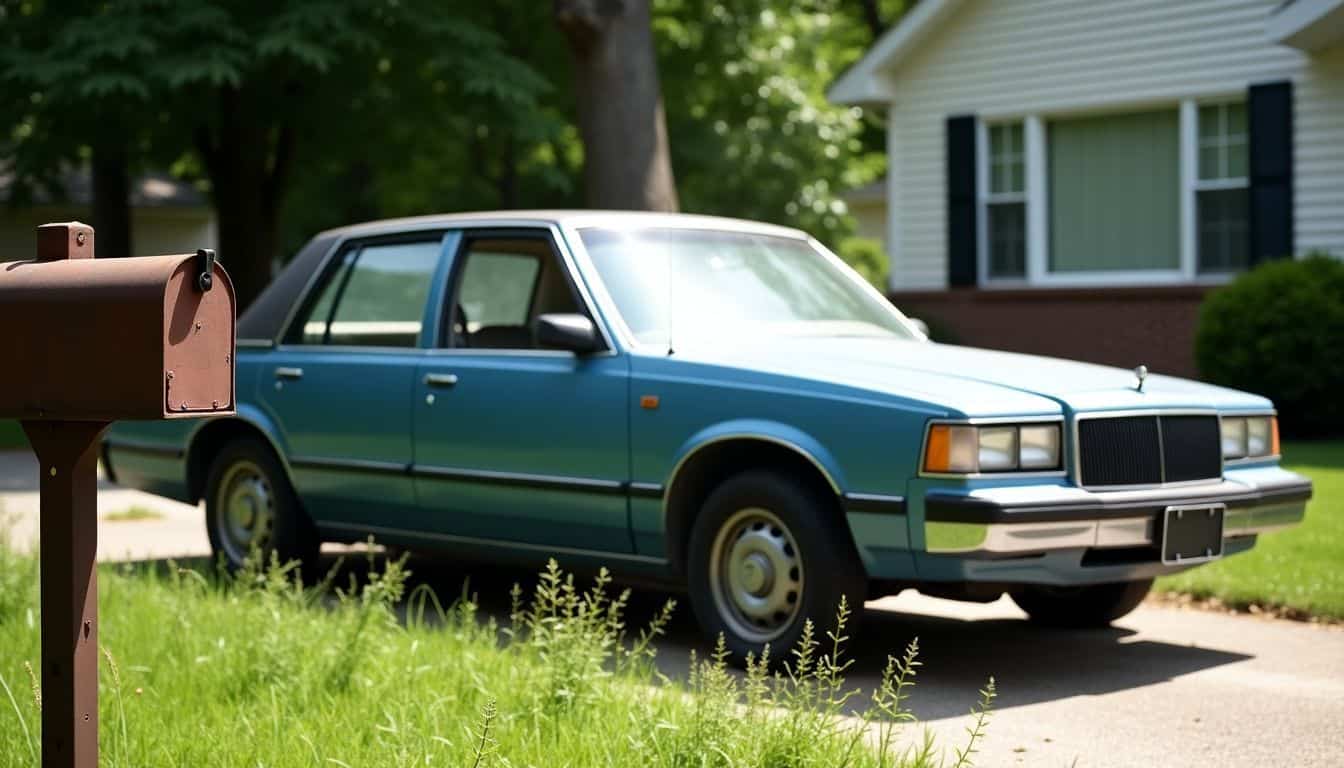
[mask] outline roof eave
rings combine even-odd
[[[1293,0],[1282,4],[1272,12],[1266,24],[1265,35],[1270,42],[1293,47],[1308,53],[1322,51],[1344,42],[1344,0]]]
[[[894,68],[921,42],[945,20],[965,0],[923,0],[918,3],[876,41],[866,54],[837,79],[827,91],[827,99],[834,103],[858,105],[884,104],[893,101],[894,93],[886,74]]]

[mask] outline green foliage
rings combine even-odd
[[[795,3],[755,0],[727,3],[717,0],[657,0],[654,19],[673,164],[684,209],[690,211],[745,217],[800,227],[833,244],[854,229],[840,194],[875,179],[884,169],[884,156],[864,140],[865,124],[861,110],[827,103],[824,89],[871,44],[871,37],[858,15],[858,4],[831,0]]]
[[[1285,433],[1296,435],[1344,435],[1344,346],[1339,341],[1344,338],[1344,263],[1319,253],[1300,259],[1268,262],[1237,278],[1231,285],[1212,292],[1201,307],[1196,338],[1196,357],[1202,375],[1211,382],[1265,395],[1275,401]]]
[[[1344,622],[1344,549],[1344,442],[1291,442],[1284,445],[1284,465],[1311,478],[1315,488],[1304,522],[1293,529],[1261,536],[1252,551],[1157,581],[1160,591],[1183,593],[1202,599],[1210,598],[1236,609],[1254,608],[1303,618],[1317,617]]]
[[[16,169],[19,202],[34,188],[47,188],[63,166],[87,161],[94,141],[126,145],[131,169],[168,168],[210,190],[230,164],[218,154],[230,128],[246,157],[259,158],[276,178],[276,190],[266,193],[260,180],[249,182],[277,205],[279,255],[286,258],[317,230],[375,218],[459,210],[582,206],[582,148],[574,120],[572,74],[565,44],[547,3],[473,0],[446,5],[428,0],[316,0],[244,5],[216,0],[118,0],[67,7],[51,0],[0,0],[0,116],[0,156]],[[675,175],[687,211],[753,218],[804,228],[834,246],[854,230],[840,194],[883,173],[881,118],[827,103],[824,90],[874,40],[860,3],[832,0],[786,3],[777,0],[653,0],[653,21]],[[895,23],[906,0],[878,2],[885,23]]]
[[[286,566],[253,558],[237,576],[213,579],[195,571],[130,565],[104,569],[101,578],[102,643],[100,718],[103,764],[113,768],[144,765],[490,765],[730,766],[749,765],[852,767],[933,766],[942,762],[929,736],[910,743],[897,733],[915,721],[906,704],[918,664],[913,643],[901,660],[891,660],[865,711],[852,715],[859,693],[843,681],[846,607],[840,606],[840,628],[821,643],[809,632],[782,671],[772,673],[766,659],[750,659],[745,677],[730,672],[722,643],[711,659],[692,659],[686,679],[670,679],[657,671],[652,641],[664,630],[673,607],[669,603],[637,636],[626,633],[626,592],[612,596],[605,571],[585,590],[552,562],[529,599],[515,586],[511,614],[503,627],[466,598],[446,610],[424,584],[404,595],[408,575],[399,561],[371,568],[364,579],[334,592],[329,583],[306,589]],[[0,620],[0,766],[30,764],[37,751],[40,690],[24,691],[25,661],[38,658],[38,629],[25,621]],[[37,605],[34,562],[0,554],[19,577],[20,616]],[[975,717],[972,736],[958,753],[970,756],[984,725]]]
[[[884,292],[887,290],[887,277],[890,265],[889,258],[880,242],[873,239],[853,236],[840,241],[837,253],[844,261],[876,288]]]
[[[0,450],[27,449],[28,443],[21,427],[17,421],[7,420],[0,420]]]

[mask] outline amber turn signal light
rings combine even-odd
[[[950,464],[950,433],[951,427],[947,425],[933,425],[929,431],[924,466],[925,471],[932,472],[948,472]]]

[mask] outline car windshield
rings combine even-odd
[[[667,228],[610,229],[597,227],[580,229],[581,239],[599,275],[635,339],[642,344],[672,343],[700,343],[768,337],[873,337],[916,339],[892,306],[860,284],[809,243],[799,239],[742,232]]]

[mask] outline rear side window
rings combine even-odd
[[[291,327],[286,342],[295,344],[385,347],[415,347],[418,343],[428,295],[441,253],[441,240],[374,244],[350,248],[341,255],[339,265],[331,272],[302,317]]]

